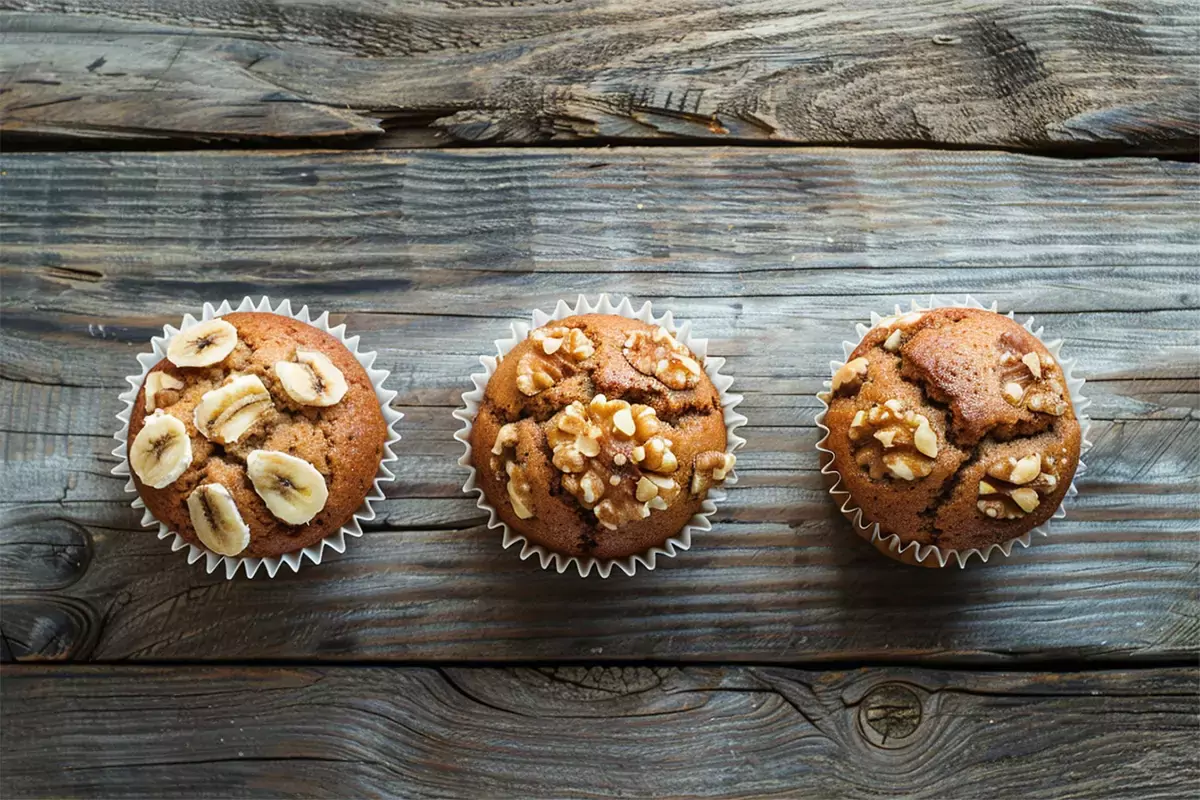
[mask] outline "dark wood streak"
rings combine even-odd
[[[6,796],[157,796],[226,797],[263,793],[303,796],[625,797],[629,796],[919,798],[995,796],[1041,798],[1184,797],[1200,778],[1193,752],[1198,733],[1196,670],[1187,668],[1077,673],[973,673],[895,668],[824,672],[777,668],[655,667],[474,669],[225,667],[219,668],[6,667],[0,689],[7,717],[0,788]],[[883,700],[904,692],[919,706],[918,724],[902,738],[882,740],[865,736],[860,719],[890,713]]]
[[[25,137],[129,142],[374,139],[376,143],[433,146],[455,143],[528,143],[594,141],[725,141],[998,147],[1080,153],[1155,153],[1194,156],[1199,124],[1190,3],[1161,1],[1093,8],[1055,1],[1034,3],[890,2],[866,4],[709,0],[582,0],[570,3],[353,4],[331,1],[275,6],[226,0],[171,0],[167,2],[7,0],[0,35],[0,69],[7,80],[2,130]]]

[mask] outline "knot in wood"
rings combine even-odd
[[[872,689],[860,704],[858,717],[860,731],[868,741],[877,746],[886,748],[903,746],[919,727],[922,720],[921,701],[911,689],[899,683],[886,683]]]

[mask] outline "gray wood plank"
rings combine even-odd
[[[948,291],[956,278],[936,268],[982,268],[980,289],[1036,301],[1038,270],[1050,266],[1111,268],[1114,288],[1091,273],[1064,273],[1065,289],[1081,292],[1068,306],[1030,310],[1104,310],[1122,290],[1120,280],[1129,266],[1197,267],[1200,230],[1193,219],[1200,177],[1197,164],[1138,159],[1068,161],[1000,153],[823,149],[631,148],[616,150],[502,150],[341,153],[12,154],[0,158],[6,264],[38,268],[38,284],[7,280],[5,303],[29,303],[67,291],[92,292],[108,277],[142,310],[193,295],[208,264],[223,264],[220,283],[205,275],[205,291],[231,294],[287,287],[337,299],[342,310],[369,309],[375,298],[424,300],[437,291],[461,294],[465,313],[496,314],[499,307],[471,311],[482,300],[538,292],[539,274],[571,272],[578,291],[620,290],[694,296],[693,276],[718,272],[734,291],[769,296],[895,293],[896,275],[875,268],[928,267],[931,271],[904,291]],[[1147,308],[1175,307],[1195,286],[1168,278]],[[328,279],[334,270],[353,270],[355,281]],[[153,269],[162,288],[140,285]],[[821,275],[794,273],[815,268],[847,270]]]
[[[381,141],[412,146],[459,142],[532,143],[555,141],[728,141],[977,146],[1097,153],[1193,154],[1200,129],[1194,4],[1183,0],[1084,5],[1052,0],[1025,3],[891,0],[875,3],[702,0],[589,0],[564,4],[543,0],[514,5],[477,1],[450,4],[327,0],[269,7],[222,0],[173,0],[151,3],[122,0],[8,0],[0,25],[3,131],[24,136],[123,142],[264,140],[352,140],[388,132]]]
[[[579,667],[551,668],[4,668],[1,686],[6,732],[0,788],[5,796],[170,797],[625,797],[629,796],[907,798],[1029,797],[1060,800],[1128,797],[1177,798],[1191,795],[1200,777],[1194,750],[1200,729],[1196,669],[1160,669],[1074,673],[970,673],[917,669],[866,669],[832,672],[753,667]]]
[[[956,663],[1179,658],[1196,654],[1200,623],[1196,594],[1200,556],[1200,323],[1196,226],[1188,215],[1200,167],[1133,159],[1071,163],[1008,154],[657,149],[620,151],[27,155],[0,158],[5,201],[0,442],[6,483],[0,525],[0,574],[9,657],[21,659],[380,659],[564,660],[685,659],[756,661],[919,659]],[[452,409],[489,343],[532,307],[599,290],[631,293],[689,318],[728,362],[750,420],[739,483],[696,548],[650,575],[603,583],[544,573],[501,550],[472,501],[461,494]],[[138,527],[108,455],[117,390],[149,335],[209,299],[264,291],[332,310],[379,353],[406,417],[399,473],[371,530],[345,556],[272,582],[234,582],[204,575]],[[1097,424],[1082,494],[1059,534],[1001,567],[929,574],[886,562],[852,535],[827,498],[816,466],[815,393],[855,322],[916,294],[968,292],[1035,315],[1080,361]]]
[[[824,494],[813,448],[818,437],[809,417],[748,428],[739,484],[693,551],[634,581],[596,583],[542,572],[501,550],[472,501],[461,494],[451,406],[407,406],[403,460],[374,526],[342,557],[272,582],[225,582],[186,564],[149,533],[136,533],[138,515],[126,505],[119,480],[110,476],[106,415],[116,389],[47,388],[13,383],[24,399],[11,405],[14,427],[37,431],[4,433],[7,502],[0,524],[0,583],[7,587],[3,627],[16,659],[296,658],[485,660],[679,658],[769,661],[921,658],[956,663],[995,660],[1170,658],[1196,653],[1200,627],[1196,604],[1200,431],[1194,387],[1175,418],[1098,419],[1082,494],[1055,536],[997,568],[930,574],[889,563],[852,536]],[[769,406],[789,395],[786,389],[747,401]]]

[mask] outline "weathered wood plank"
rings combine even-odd
[[[10,496],[28,505],[6,507],[0,522],[0,582],[9,587],[3,628],[17,659],[107,659],[287,658],[488,660],[681,658],[768,661],[920,658],[954,663],[996,660],[1167,658],[1195,654],[1200,630],[1196,601],[1200,494],[1200,426],[1193,420],[1099,422],[1082,494],[1056,535],[998,568],[919,575],[885,560],[851,534],[824,494],[812,449],[817,437],[813,428],[750,429],[741,482],[693,550],[649,575],[618,585],[548,574],[502,551],[472,501],[460,495],[449,409],[407,409],[412,412],[399,476],[369,533],[343,556],[276,581],[228,582],[191,567],[148,533],[135,533],[138,515],[123,503],[119,480],[103,475],[105,439],[72,437],[66,453],[45,442],[46,461],[9,460]]]
[[[1177,798],[1192,795],[1199,778],[1194,746],[1200,730],[1196,669],[1164,669],[1075,673],[971,673],[908,669],[819,672],[777,668],[661,667],[523,669],[323,668],[5,668],[1,685],[6,732],[0,788],[5,796],[170,797],[304,796],[471,797],[880,797]]]
[[[706,332],[712,332],[713,352],[728,358],[740,391],[811,395],[819,390],[830,360],[842,357],[841,341],[853,337],[854,323],[868,319],[871,310],[886,310],[921,294],[895,294],[849,298],[835,296],[765,299],[736,295],[706,298],[629,295],[639,302],[649,299],[691,319]],[[137,368],[130,348],[144,348],[152,335],[161,335],[163,323],[177,323],[184,313],[198,311],[204,300],[241,299],[242,293],[225,295],[203,294],[206,284],[196,284],[186,292],[194,301],[175,299],[176,314],[165,315],[154,309],[149,316],[111,316],[109,300],[75,292],[81,313],[44,307],[7,309],[0,344],[6,357],[4,377],[19,382],[77,387],[120,387],[122,377]],[[430,297],[430,312],[346,314],[342,319],[396,368],[395,385],[407,403],[455,405],[469,375],[479,370],[478,357],[494,351],[493,340],[509,334],[511,321],[526,318],[533,307],[552,308],[559,297],[574,301],[576,281],[568,274],[541,283],[545,291],[525,296],[505,295],[504,310],[493,317],[438,314],[436,308],[458,307],[465,299],[454,291]],[[1072,343],[1068,353],[1081,361],[1085,376],[1113,381],[1195,379],[1197,371],[1193,356],[1198,339],[1196,307],[1169,311],[1141,312],[1037,313],[1034,320]],[[306,302],[318,309],[331,300],[290,290],[294,302]],[[970,290],[976,282],[960,276],[955,286]],[[487,314],[482,303],[471,308],[475,313]],[[370,284],[362,285],[362,295],[371,295]],[[782,358],[790,358],[788,369],[779,367]],[[1008,301],[1009,296],[998,292],[991,296]],[[1109,391],[1124,392],[1128,387],[1114,386]],[[142,302],[130,295],[129,305]],[[815,409],[815,399],[803,401]],[[155,279],[146,277],[147,290]]]
[[[1194,3],[1160,1],[1090,7],[1055,0],[1024,3],[892,0],[876,3],[701,0],[589,0],[564,5],[547,0],[496,7],[495,3],[313,2],[267,8],[213,0],[130,3],[125,0],[8,0],[0,40],[0,72],[5,78],[3,131],[25,135],[124,141],[264,139],[349,139],[393,130],[399,143],[691,140],[987,146],[1065,151],[1194,154],[1199,124]]]
[[[613,152],[30,155],[2,158],[5,241],[2,428],[6,489],[0,556],[9,657],[23,659],[279,658],[408,659],[679,659],[770,661],[917,658],[944,661],[1169,658],[1196,653],[1200,419],[1197,232],[1189,217],[1200,167],[1122,158],[1098,166],[1007,155],[803,151],[657,150]],[[452,407],[491,341],[531,307],[602,289],[653,300],[695,323],[745,391],[750,445],[740,460],[741,482],[695,549],[656,572],[616,586],[546,574],[502,551],[460,486]],[[117,389],[149,335],[208,299],[265,291],[332,310],[379,353],[405,414],[403,460],[374,528],[343,557],[277,581],[224,583],[193,568],[137,527],[107,455]],[[919,576],[880,558],[851,535],[826,498],[816,466],[815,392],[855,322],[916,294],[965,292],[1031,313],[1068,344],[1090,382],[1096,441],[1082,495],[1060,535],[1002,568]]]
[[[650,296],[695,295],[696,273],[722,273],[731,291],[779,296],[846,293],[893,294],[897,275],[861,267],[987,268],[971,278],[980,291],[1037,299],[1045,285],[1038,271],[1050,266],[1112,268],[1113,286],[1093,273],[1064,273],[1060,294],[1080,293],[1062,307],[1030,307],[1030,311],[1130,308],[1120,282],[1133,266],[1197,267],[1200,232],[1192,219],[1200,184],[1200,165],[1144,159],[1066,161],[1000,153],[726,148],[724,149],[393,151],[374,153],[9,154],[0,158],[5,263],[40,270],[39,284],[6,279],[5,303],[43,302],[67,292],[93,293],[108,278],[139,311],[196,295],[196,275],[217,263],[227,272],[202,284],[209,295],[298,288],[337,301],[340,310],[379,310],[374,299],[388,299],[387,311],[442,291],[461,294],[465,313],[516,313],[495,307],[496,297],[537,293],[540,272],[570,273],[578,291],[627,290]],[[952,290],[956,276],[932,269],[918,280],[907,279],[904,292]],[[1195,284],[1161,282],[1154,299],[1174,308]],[[791,273],[816,268],[853,268],[823,276]],[[353,269],[355,281],[329,276]]]

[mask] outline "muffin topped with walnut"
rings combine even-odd
[[[332,335],[291,318],[268,313],[241,312],[202,322],[176,334],[168,344],[166,356],[147,375],[130,414],[128,458],[136,489],[152,515],[188,541],[222,556],[275,557],[316,544],[349,520],[371,490],[383,454],[387,431],[380,404],[367,372],[348,349]]]
[[[833,378],[825,424],[830,431],[824,446],[833,453],[833,464],[851,498],[848,505],[860,507],[865,522],[879,524],[882,537],[898,536],[902,547],[912,542],[960,551],[1004,544],[1050,519],[1065,497],[1080,459],[1081,433],[1062,368],[1038,339],[1008,317],[978,309],[942,308],[885,319],[867,334]]]
[[[675,536],[699,510],[710,487],[724,480],[733,468],[735,457],[726,451],[726,430],[720,396],[696,356],[665,329],[616,315],[586,314],[566,318],[536,329],[504,357],[489,381],[469,438],[478,485],[506,525],[532,542],[562,555],[615,559],[643,553]]]

